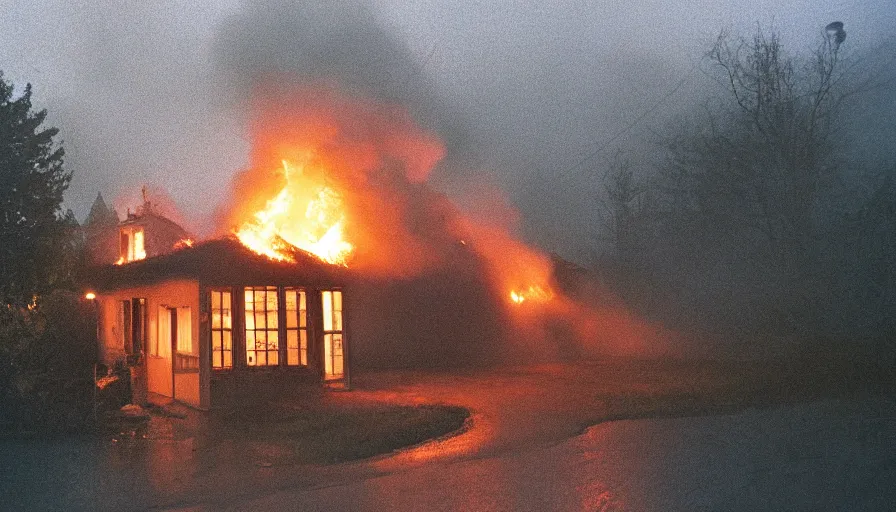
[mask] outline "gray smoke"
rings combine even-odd
[[[406,105],[420,123],[444,137],[450,153],[431,180],[435,186],[459,198],[486,185],[504,190],[522,210],[526,235],[543,246],[584,263],[597,238],[599,200],[607,161],[619,150],[650,163],[652,131],[661,130],[667,119],[693,107],[707,81],[696,62],[722,28],[749,35],[758,22],[781,32],[788,50],[797,53],[811,48],[827,22],[840,19],[850,31],[842,52],[860,55],[892,36],[896,10],[892,1],[875,0],[849,5],[763,0],[749,3],[704,1],[673,5],[655,0],[632,1],[486,2],[471,0],[440,2],[233,0],[204,4],[175,0],[152,2],[24,0],[5,3],[0,23],[0,68],[16,83],[34,82],[37,105],[50,109],[50,122],[61,128],[74,180],[65,200],[82,219],[99,190],[110,200],[147,182],[166,190],[199,227],[224,197],[223,183],[246,165],[248,150],[242,109],[248,87],[266,73],[292,73],[305,80],[334,79],[350,90]],[[687,80],[677,93],[651,108],[683,79]]]
[[[323,83],[339,87],[343,90],[409,108],[419,123],[449,139],[456,139],[460,132],[456,114],[449,110],[439,96],[420,60],[394,32],[386,29],[369,2],[356,0],[339,0],[326,2],[264,1],[251,0],[244,3],[236,13],[226,18],[218,28],[214,41],[214,58],[233,102],[244,102],[256,84],[278,80]]]

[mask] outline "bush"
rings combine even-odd
[[[0,418],[0,431],[7,433],[55,432],[79,430],[91,426],[93,417],[93,369],[97,359],[95,306],[72,292],[56,291],[37,299],[31,308],[7,307],[0,312]]]

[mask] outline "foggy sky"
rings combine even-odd
[[[407,105],[422,125],[441,133],[450,151],[431,182],[463,203],[484,184],[501,188],[522,211],[526,236],[545,248],[583,262],[595,242],[602,169],[618,148],[648,159],[650,133],[697,102],[708,82],[699,59],[722,28],[747,35],[759,24],[781,30],[786,48],[794,53],[811,50],[824,24],[843,20],[848,36],[844,49],[861,54],[894,37],[896,6],[891,0],[841,2],[777,1],[610,2],[372,1],[341,1],[314,8],[319,2],[222,1],[202,7],[186,1],[143,2],[93,1],[87,7],[60,0],[14,1],[0,1],[0,71],[19,86],[31,81],[37,106],[49,108],[49,121],[60,128],[66,151],[66,166],[76,173],[65,202],[82,220],[98,190],[121,211],[136,204],[142,182],[167,189],[195,229],[208,229],[208,218],[224,195],[227,181],[248,162],[244,96],[254,77],[269,72],[290,72],[306,78],[335,77],[348,88]]]

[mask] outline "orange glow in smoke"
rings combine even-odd
[[[344,233],[345,217],[343,200],[341,194],[321,180],[314,179],[304,172],[303,165],[295,166],[283,159],[282,163],[285,185],[275,197],[267,201],[265,208],[255,213],[252,219],[233,232],[244,245],[258,253],[280,261],[294,261],[290,245],[311,253],[328,263],[347,266],[347,259],[354,246],[346,241]]]
[[[543,289],[542,286],[532,285],[525,288],[511,290],[509,295],[512,302],[519,305],[527,301],[534,302],[546,302],[550,300],[553,294],[548,290]]]
[[[553,265],[546,255],[522,242],[511,234],[511,227],[491,222],[487,219],[474,219],[469,216],[460,217],[453,228],[470,236],[471,240],[468,244],[465,237],[461,243],[480,256],[484,263],[494,288],[513,305],[520,306],[524,304],[528,306],[545,305],[553,300],[555,294],[552,287],[553,277]],[[498,200],[493,207],[501,207]]]
[[[279,261],[295,261],[294,248],[305,250],[332,264],[350,266],[360,274],[380,278],[412,278],[453,265],[480,266],[495,297],[512,307],[525,304],[521,311],[533,312],[556,300],[551,259],[514,236],[516,211],[508,204],[504,213],[495,215],[495,207],[502,208],[503,193],[484,188],[482,216],[465,215],[447,196],[430,188],[426,181],[446,152],[438,136],[420,127],[403,107],[344,93],[328,85],[289,85],[289,80],[274,80],[260,84],[254,92],[251,129],[252,152],[248,168],[234,178],[232,199],[225,206],[220,227],[232,233],[249,249]]]

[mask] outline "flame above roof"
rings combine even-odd
[[[106,291],[153,284],[174,279],[194,279],[211,286],[260,285],[277,285],[282,284],[320,286],[337,286],[344,283],[348,277],[347,269],[325,263],[313,255],[296,248],[294,254],[294,262],[276,261],[253,252],[234,238],[226,237],[197,243],[191,247],[185,247],[170,253],[123,265],[110,265],[94,268],[91,280],[96,289]]]

